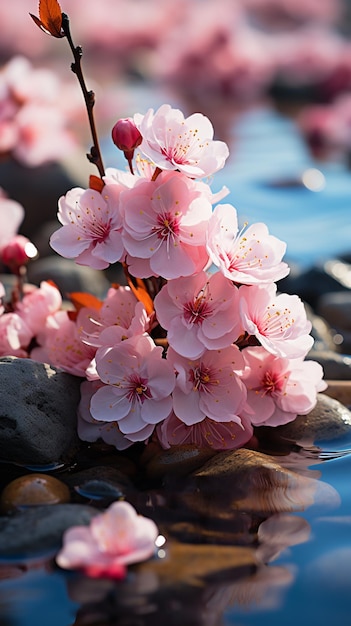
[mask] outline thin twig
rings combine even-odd
[[[62,29],[66,36],[74,58],[74,61],[71,65],[71,69],[76,75],[82,90],[88,115],[93,144],[90,152],[87,156],[88,160],[94,164],[95,164],[98,169],[101,179],[105,174],[94,118],[93,109],[95,102],[95,95],[93,91],[87,89],[84,78],[81,66],[82,50],[81,46],[75,46],[72,39],[70,31],[69,18],[65,13],[62,13]]]

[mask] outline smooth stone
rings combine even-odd
[[[275,435],[285,439],[289,439],[303,445],[309,445],[321,441],[333,441],[351,435],[351,411],[344,405],[334,398],[328,396],[327,392],[317,394],[317,403],[315,407],[311,412],[304,416],[299,416],[293,421],[287,424],[275,427],[274,431]]]
[[[342,354],[329,350],[325,351],[312,349],[308,354],[306,358],[308,360],[313,360],[318,362],[323,367],[325,379],[332,380],[351,380],[351,356]]]
[[[88,486],[97,494],[98,491],[108,491],[111,495],[112,491],[126,496],[135,491],[135,488],[129,477],[122,468],[100,465],[95,465],[75,472],[62,472],[61,477],[70,488],[80,493],[81,490],[84,490],[84,486]]]
[[[33,473],[18,478],[10,482],[3,491],[0,498],[0,508],[5,513],[12,512],[22,507],[32,506],[46,504],[48,505],[69,502],[70,498],[70,490],[65,484],[53,476],[37,473]]]
[[[272,456],[244,448],[235,450],[220,452],[192,474],[193,484],[189,480],[189,484],[181,496],[182,501],[199,514],[226,519],[230,519],[234,512],[240,511],[265,515],[270,513],[300,511],[314,504],[319,481],[299,474],[284,467]]]
[[[49,506],[38,506],[29,508],[19,512],[12,516],[0,518],[0,562],[9,560],[22,562],[26,560],[49,553],[56,553],[61,546],[63,533],[71,526],[82,525],[88,525],[92,519],[99,511],[91,506],[76,504],[54,504]]]
[[[305,306],[308,318],[312,324],[311,334],[314,340],[313,349],[315,351],[324,351],[328,350],[335,351],[339,349],[339,342],[341,338],[335,330],[331,328],[325,319],[319,315],[315,315],[308,305]]]
[[[216,454],[216,451],[209,448],[200,448],[194,445],[178,445],[165,450],[155,446],[152,450],[148,450],[149,446],[146,447],[144,458],[141,459],[142,464],[144,460],[147,476],[152,479],[159,479],[163,477],[177,477],[186,476],[197,468],[201,467],[207,460]]]
[[[289,294],[298,295],[303,301],[307,303],[316,311],[319,300],[325,293],[338,292],[348,288],[342,286],[337,278],[326,272],[324,267],[315,266],[306,270],[302,270],[298,273],[288,276],[279,282],[279,290]]]
[[[218,579],[223,581],[226,572],[229,580],[234,575],[235,570],[240,569],[241,576],[246,569],[248,575],[258,565],[254,549],[245,546],[217,545],[208,545],[204,544],[194,545],[170,541],[165,544],[164,553],[164,558],[156,559],[136,565],[137,573],[143,572],[156,575],[164,588],[175,585],[199,585],[201,581]]]
[[[77,433],[77,409],[80,399],[80,387],[81,379],[49,365],[36,362],[32,360],[13,357],[2,357],[0,361],[0,460],[27,466],[43,466],[65,462],[74,455],[80,444]]]

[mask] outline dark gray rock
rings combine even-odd
[[[30,466],[54,464],[66,461],[73,455],[79,444],[77,433],[76,420],[77,407],[80,399],[80,385],[81,379],[50,366],[27,359],[12,357],[2,357],[0,361],[0,460]]]
[[[110,285],[103,272],[84,266],[78,265],[71,259],[67,259],[54,255],[40,259],[29,264],[27,272],[28,281],[34,284],[39,285],[41,281],[48,280],[52,280],[56,285],[64,297],[71,292],[86,292],[91,293],[98,297],[104,297]]]
[[[50,553],[54,553],[61,547],[62,537],[65,530],[72,526],[79,525],[88,525],[90,521],[99,511],[93,507],[79,504],[56,504],[52,505],[36,506],[24,510],[11,517],[0,518],[0,562],[8,559],[21,561]]]

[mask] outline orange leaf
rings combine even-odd
[[[84,307],[93,308],[99,310],[102,306],[102,301],[93,295],[85,292],[73,292],[68,294],[68,296],[72,303],[78,311]]]
[[[61,8],[57,0],[39,0],[39,18],[31,14],[30,14],[35,23],[45,32],[57,38],[65,37],[62,31],[62,13]]]

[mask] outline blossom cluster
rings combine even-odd
[[[144,115],[138,114],[113,128],[113,140],[123,149],[130,167],[128,172],[109,168],[101,181],[92,178],[91,189],[75,188],[59,199],[58,218],[62,226],[52,234],[50,244],[56,252],[81,264],[102,270],[117,262],[124,266],[129,285],[111,287],[103,300],[78,294],[71,298],[76,310],[64,310],[57,287],[44,282],[0,316],[0,351],[47,362],[85,379],[82,383],[77,430],[81,439],[91,442],[99,438],[121,450],[137,442],[156,440],[165,448],[184,442],[221,449],[242,447],[251,439],[255,425],[277,426],[293,420],[299,414],[306,414],[315,406],[317,393],[326,388],[320,364],[305,358],[312,346],[311,325],[300,297],[278,292],[277,282],[288,274],[289,267],[283,260],[286,247],[262,222],[240,228],[236,209],[223,201],[228,191],[224,188],[214,195],[207,180],[224,166],[229,153],[226,143],[216,140],[211,122],[198,112],[185,118],[181,111],[165,104],[156,111],[151,109]]]

